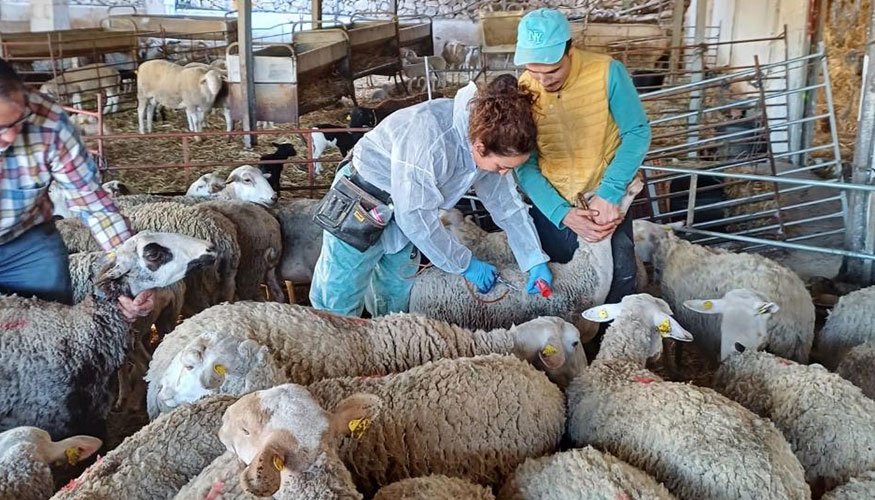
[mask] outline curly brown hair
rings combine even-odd
[[[470,111],[468,137],[472,144],[479,141],[484,145],[483,155],[495,154],[502,156],[511,156],[530,153],[536,148],[537,129],[534,117],[533,105],[537,97],[524,86],[520,86],[514,75],[506,74],[500,76],[478,91],[477,97],[470,102]]]

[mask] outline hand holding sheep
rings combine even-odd
[[[568,213],[563,220],[563,224],[585,240],[590,243],[594,243],[603,240],[611,235],[622,220],[622,216],[618,215],[619,219],[608,219],[609,222],[603,224],[596,221],[605,218],[600,215],[604,213],[609,216],[615,212],[619,214],[619,207],[611,204],[597,197],[593,201],[594,206],[588,209],[576,208],[572,208]],[[600,208],[604,204],[607,208]]]
[[[154,291],[150,289],[140,292],[137,296],[132,299],[125,296],[119,296],[119,306],[126,321],[132,323],[141,317],[149,316],[154,308]]]

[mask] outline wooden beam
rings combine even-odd
[[[252,0],[238,0],[238,43],[240,71],[241,98],[245,104],[243,107],[242,124],[244,131],[252,131],[256,129],[256,107],[254,83],[254,60],[252,48]],[[245,147],[250,148],[258,142],[256,136],[246,135],[243,136]]]
[[[681,48],[684,44],[683,31],[685,8],[685,0],[675,0],[673,7],[672,35],[671,42],[671,47],[669,67],[670,74],[669,81],[674,82],[679,79],[679,69],[682,52]]]
[[[323,18],[323,7],[322,0],[311,0],[311,11],[313,23],[313,27],[316,28],[320,27],[320,22]]]

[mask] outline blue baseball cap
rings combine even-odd
[[[514,59],[514,65],[521,66],[532,63],[545,64],[555,64],[562,58],[567,40],[571,40],[571,31],[570,24],[564,15],[556,9],[539,9],[524,15],[518,26],[517,41]]]

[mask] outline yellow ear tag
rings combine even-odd
[[[704,300],[703,306],[705,310],[709,310],[713,308],[713,302],[708,300],[706,300],[705,302]]]
[[[73,447],[65,449],[65,454],[68,464],[72,466],[77,464],[79,460],[80,456],[80,452],[78,448]]]
[[[760,315],[764,315],[770,312],[768,304],[764,304],[758,308],[757,314]]]
[[[116,258],[116,252],[113,250],[111,250],[106,253],[106,257],[113,260]]]
[[[347,121],[351,121],[351,115],[347,115],[345,119]]]
[[[541,352],[542,356],[549,357],[557,353],[558,351],[555,347],[549,344],[547,344],[543,350]]]
[[[657,326],[657,330],[662,338],[668,337],[671,330],[671,325],[669,320],[665,319]]]
[[[362,418],[360,419],[354,419],[349,421],[348,427],[353,436],[357,439],[361,440],[363,436],[369,427],[371,423],[368,418]]]
[[[599,318],[604,319],[608,318],[608,311],[605,309],[603,308],[598,311]]]
[[[215,364],[213,369],[215,373],[216,373],[221,376],[222,376],[226,375],[227,371],[226,367],[222,364]]]
[[[284,466],[284,462],[282,458],[279,456],[274,456],[273,460],[273,464],[274,468],[278,471],[282,470]]]

